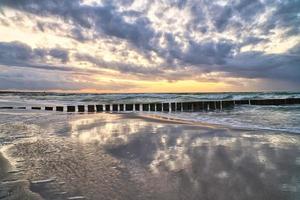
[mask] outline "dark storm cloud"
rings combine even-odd
[[[235,10],[235,14],[239,16],[243,21],[251,22],[256,16],[257,18],[257,14],[262,13],[265,11],[265,5],[259,0],[241,0],[239,1],[235,1],[237,2],[233,3],[233,9]]]
[[[18,42],[12,42],[8,43],[4,42],[0,42],[0,62],[3,61],[9,62],[10,61],[14,62],[16,60],[29,61],[31,58],[32,60],[33,53],[31,47],[28,46],[28,45]]]
[[[106,81],[97,81],[90,75],[97,72],[89,71],[85,72],[76,71],[76,69],[70,70],[63,70],[59,69],[55,70],[50,70],[47,68],[32,68],[35,70],[28,70],[29,68],[20,67],[8,66],[4,66],[0,64],[0,90],[6,90],[8,89],[15,90],[71,90],[92,89],[107,90],[122,91],[128,89],[136,88],[137,86],[133,84],[129,83],[123,83],[121,84],[118,82],[110,80]],[[77,80],[82,78],[83,82]],[[74,81],[75,78],[77,81]]]
[[[122,41],[128,42],[129,46],[145,56],[151,62],[150,54],[154,52],[160,57],[164,59],[164,63],[157,65],[155,69],[142,67],[135,63],[130,64],[119,62],[106,62],[95,56],[78,54],[74,55],[77,61],[85,61],[101,68],[112,69],[124,73],[137,75],[143,78],[159,77],[174,80],[180,79],[180,75],[172,72],[185,68],[187,72],[191,71],[200,73],[217,72],[224,72],[229,77],[259,78],[266,79],[282,80],[294,83],[299,83],[300,77],[299,43],[287,52],[278,54],[268,54],[264,52],[256,51],[241,52],[241,48],[248,45],[256,46],[268,43],[273,46],[270,36],[279,28],[285,31],[285,36],[299,36],[300,30],[300,1],[296,0],[279,1],[275,0],[247,0],[231,1],[225,5],[220,4],[216,1],[202,0],[196,1],[180,0],[167,2],[170,8],[175,7],[181,10],[186,9],[191,12],[191,19],[185,26],[183,36],[171,30],[155,30],[151,21],[145,14],[152,6],[151,2],[145,3],[145,7],[143,12],[127,9],[134,1],[130,0],[116,1],[105,1],[100,5],[85,5],[79,0],[0,0],[0,7],[7,7],[35,15],[42,16],[52,16],[59,17],[72,26],[71,32],[65,35],[83,43],[88,40],[92,41],[98,38],[108,38],[115,42]],[[43,67],[35,63],[45,60],[48,55],[60,63],[67,63],[70,59],[68,51],[63,49],[32,49],[28,46],[20,43],[0,43],[0,63],[7,65],[17,65],[28,64],[32,67]],[[51,25],[43,22],[37,22],[37,29],[43,32],[47,29],[60,29],[55,24]],[[207,39],[203,40],[195,39],[190,33],[202,33]],[[158,17],[163,18],[166,9],[157,10],[154,14]],[[264,13],[270,13],[264,22],[256,20]],[[229,39],[225,37],[231,31],[237,39]],[[166,45],[162,47],[159,43],[159,38],[164,38]],[[93,34],[88,36],[84,34],[87,30],[92,30]],[[215,33],[221,34],[220,38],[213,38]],[[182,40],[186,41],[187,47],[183,48]],[[132,22],[127,22],[126,17],[133,18]],[[182,78],[186,78],[188,74],[182,73]],[[167,25],[172,25],[173,21],[169,20]],[[197,77],[194,72],[190,77]],[[254,30],[260,34],[255,35]]]
[[[290,52],[283,54],[266,54],[262,52],[249,52],[241,53],[237,56],[227,62],[224,72],[225,71],[231,75],[229,76],[252,78],[262,78],[283,80],[287,80],[295,83],[300,84],[300,67],[299,69],[300,58],[299,54],[294,54],[294,49]],[[295,50],[299,52],[299,48]]]
[[[39,48],[33,49],[29,46],[23,43],[19,42],[15,41],[17,42],[0,42],[0,64],[11,65],[19,64],[22,65],[30,63],[45,62],[46,58],[46,56],[50,56],[53,58],[58,59],[61,63],[65,63],[69,60],[69,56],[68,51],[65,50],[60,48],[47,49],[43,49]]]
[[[242,44],[241,44],[242,46],[251,45],[255,45],[263,42],[264,43],[269,42],[269,39],[262,38],[258,37],[250,36],[245,38],[244,39]]]
[[[294,46],[295,47],[290,48],[288,52],[291,54],[293,54],[297,56],[298,55],[300,55],[300,43],[299,43]]]
[[[300,31],[299,27],[300,19],[300,1],[296,0],[286,0],[284,1],[276,1],[276,3],[271,4],[275,7],[275,11],[265,24],[263,24],[263,29],[265,33],[269,33],[275,28],[284,28],[289,30],[286,32],[286,36],[299,35]]]
[[[37,21],[36,25],[37,29],[38,30],[42,32],[45,32],[47,29],[53,31],[58,31],[62,29],[61,25],[59,23],[51,22],[47,22]]]
[[[214,24],[217,30],[222,31],[224,30],[229,22],[231,17],[232,17],[233,12],[231,7],[230,6],[226,6],[221,8],[211,11],[217,15],[214,21]]]
[[[225,40],[224,41],[214,42],[209,41],[207,42],[197,43],[193,41],[190,41],[188,50],[186,53],[182,54],[184,56],[180,59],[187,63],[194,65],[198,65],[201,66],[201,64],[217,65],[215,64],[221,65],[225,63],[224,59],[230,57],[234,50],[235,46],[231,41]]]
[[[78,61],[86,61],[93,64],[98,67],[103,68],[112,69],[120,72],[124,74],[132,74],[142,76],[144,75],[147,76],[151,75],[161,77],[163,76],[164,72],[158,68],[147,68],[143,67],[133,64],[128,64],[112,62],[107,62],[101,59],[102,58],[98,58],[85,54],[76,54],[75,56]]]
[[[68,51],[67,51],[63,49],[52,49],[49,51],[49,55],[53,57],[53,58],[57,58],[57,59],[61,60],[62,63],[67,63],[65,62],[69,61],[69,56]]]
[[[70,37],[78,41],[83,42],[88,40],[91,38],[86,37],[83,33],[83,32],[82,28],[78,27],[74,27],[75,28],[72,28],[70,35],[69,33],[69,37]]]
[[[107,1],[104,6],[90,6],[82,5],[80,0],[54,0],[50,1],[42,0],[25,0],[21,1],[15,0],[12,1],[8,0],[3,0],[0,5],[6,6],[42,16],[51,15],[59,16],[66,21],[71,21],[81,27],[86,29],[95,28],[99,34],[103,33],[107,35],[123,39],[129,40],[133,45],[142,49],[144,48],[149,49],[151,48],[148,43],[154,36],[154,31],[149,26],[149,20],[145,17],[140,16],[134,23],[129,23],[125,22],[123,16],[133,15],[138,16],[141,14],[137,12],[128,12],[121,13],[117,11],[115,6],[111,2]],[[78,29],[72,33],[74,38],[84,39]],[[132,1],[120,1],[121,4],[130,4]]]
[[[105,90],[109,91],[113,90],[114,91],[124,91],[124,90],[136,88],[136,86],[137,85],[120,83],[108,82],[100,84],[90,83],[86,83],[76,82],[72,80],[67,81],[59,80],[55,80],[55,76],[53,74],[52,76],[53,80],[38,80],[30,79],[28,76],[28,79],[16,79],[16,77],[5,78],[1,78],[0,83],[0,90],[5,90],[9,88],[9,89],[14,90],[62,90],[60,89],[68,90],[72,90],[93,89],[97,89],[105,91]]]

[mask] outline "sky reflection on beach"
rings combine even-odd
[[[72,135],[78,137],[81,142],[92,142],[96,140],[107,146],[106,149],[110,154],[126,163],[135,178],[143,184],[143,179],[150,179],[146,181],[147,186],[158,187],[151,183],[154,177],[164,180],[159,183],[160,190],[167,192],[175,191],[179,199],[187,198],[228,199],[295,199],[300,193],[299,136],[281,133],[254,131],[245,131],[225,129],[203,128],[187,125],[165,124],[158,128],[158,124],[136,119],[123,119],[119,116],[112,115],[106,119],[107,125],[86,129],[87,124],[97,123],[93,119],[71,121]],[[140,174],[136,172],[136,167],[146,168],[148,174]],[[113,143],[118,144],[113,147]]]
[[[70,114],[41,117],[31,121],[26,118],[26,127],[39,127],[39,132],[35,140],[21,141],[13,144],[11,156],[24,159],[23,168],[25,179],[34,181],[41,180],[52,181],[48,184],[31,184],[31,190],[42,195],[43,199],[61,199],[63,193],[64,197],[81,196],[88,199],[96,199],[100,197],[109,197],[106,199],[214,199],[218,200],[229,199],[241,200],[246,199],[297,200],[300,195],[300,139],[299,135],[280,132],[229,129],[218,127],[209,127],[176,123],[144,118],[130,114],[110,114],[91,114],[76,115]]]

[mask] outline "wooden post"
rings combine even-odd
[[[124,104],[120,104],[119,107],[120,108],[119,111],[124,111]]]
[[[156,106],[156,110],[159,112],[163,111],[162,110],[162,104],[161,103],[157,103]]]
[[[116,111],[114,112],[118,111],[118,104],[113,104],[112,107],[112,111]]]
[[[0,107],[0,109],[13,109],[13,107]]]
[[[67,112],[75,112],[75,106],[67,106]]]
[[[126,111],[133,111],[133,104],[126,104],[125,107]]]
[[[142,110],[145,111],[149,111],[149,104],[143,104],[142,106]]]
[[[78,108],[78,112],[85,112],[85,106],[83,105],[79,105],[77,106]]]
[[[88,105],[88,112],[95,112],[95,105]]]
[[[189,111],[188,103],[187,102],[183,102],[182,105],[182,111],[185,112]]]
[[[150,105],[150,111],[156,112],[155,111],[155,105],[156,104],[152,103]]]
[[[174,111],[172,112],[176,111],[176,104],[175,103],[171,103],[171,111]]]
[[[17,107],[17,109],[26,109],[26,107]]]
[[[163,111],[169,111],[169,103],[163,103]]]
[[[47,111],[53,111],[53,107],[50,107],[46,106],[45,109]]]
[[[135,104],[134,107],[135,107],[135,111],[140,111],[140,104]]]
[[[110,109],[110,104],[106,104],[108,105],[105,105],[105,111],[108,112],[112,109]]]
[[[103,105],[96,105],[96,111],[99,112],[103,112]]]
[[[63,106],[56,106],[56,111],[63,112],[64,108]]]

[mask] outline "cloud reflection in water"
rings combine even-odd
[[[125,119],[120,115],[105,115],[103,118],[99,117],[70,121],[72,136],[85,143],[96,142],[104,145],[107,152],[125,163],[129,170],[133,179],[137,181],[153,194],[169,199],[296,199],[300,194],[300,166],[298,162],[300,153],[299,146],[300,139],[298,135],[280,134],[270,132],[204,128],[200,128],[196,126],[172,124],[162,124],[133,117]]]

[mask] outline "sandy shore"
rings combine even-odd
[[[0,127],[2,145],[0,157],[0,199],[122,199],[176,199],[237,200],[250,199],[263,200],[270,199],[274,200],[295,199],[300,199],[300,136],[291,134],[267,131],[240,130],[201,124],[192,124],[174,120],[143,117],[131,114],[44,114],[43,112],[29,113],[1,113],[2,118],[8,119]]]

